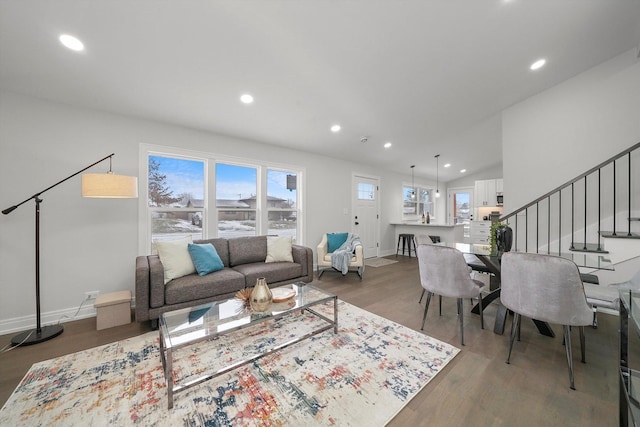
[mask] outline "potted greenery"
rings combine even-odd
[[[501,256],[503,252],[511,250],[512,236],[512,232],[508,225],[502,222],[496,221],[491,224],[490,231],[490,239],[491,255],[496,256]]]

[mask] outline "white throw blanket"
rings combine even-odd
[[[331,254],[331,264],[333,268],[339,271],[344,275],[346,275],[348,271],[349,265],[357,246],[361,244],[360,237],[356,234],[349,233],[346,241],[337,249]]]

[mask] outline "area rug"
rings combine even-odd
[[[123,426],[127,425],[164,426],[382,426],[389,421],[459,352],[457,348],[346,303],[339,301],[339,334],[327,331],[175,395],[173,410],[167,408],[167,393],[159,354],[158,337],[156,332],[34,364],[0,411],[0,426],[59,426]],[[243,355],[300,332],[319,321],[315,316],[301,314],[294,320],[289,318],[262,323],[259,327],[183,349],[175,364],[175,377],[181,380],[213,368],[222,361],[234,360],[233,347]],[[332,311],[332,304],[319,309],[329,316]]]
[[[365,262],[366,266],[373,267],[380,267],[397,263],[398,261],[386,259],[387,258],[369,258],[371,259],[366,259]]]

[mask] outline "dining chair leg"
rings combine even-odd
[[[508,356],[506,362],[508,365],[510,362],[510,358],[512,351],[514,341],[518,330],[519,330],[520,318],[520,314],[514,312],[510,337],[509,349]]]
[[[570,331],[570,327],[567,325],[563,325],[565,346],[566,350],[566,354],[569,370],[570,388],[575,391],[574,379],[574,375],[572,359],[571,340]]]
[[[420,305],[423,298],[425,293],[425,289],[423,287],[419,301],[419,303]]]
[[[479,313],[480,315],[481,329],[484,329],[483,309],[482,300],[482,295],[481,293],[479,294],[478,303]]]
[[[463,299],[458,297],[457,302],[459,317],[460,326],[461,340],[461,345],[464,346],[464,324],[463,303]]]
[[[422,325],[421,329],[423,331],[426,320],[428,308],[430,303],[431,297],[433,295],[432,292],[428,292],[427,294],[427,298],[424,312],[423,317]]]
[[[586,363],[585,352],[585,339],[584,328],[583,326],[579,326],[580,337],[581,351],[581,361],[582,363]]]

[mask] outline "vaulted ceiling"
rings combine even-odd
[[[501,111],[640,44],[640,0],[188,0],[27,0],[0,2],[0,88],[68,104],[149,119],[352,160],[407,174],[414,163],[416,175],[435,177],[435,154],[440,154],[440,165],[450,163],[453,167],[440,170],[440,180],[459,179],[462,167],[471,173],[501,164]],[[84,43],[85,50],[77,53],[64,48],[57,39],[63,33],[74,35]],[[547,60],[545,67],[531,72],[529,65],[541,57]],[[243,93],[253,94],[254,102],[247,106],[238,100]],[[341,132],[331,133],[332,124],[341,124]]]

